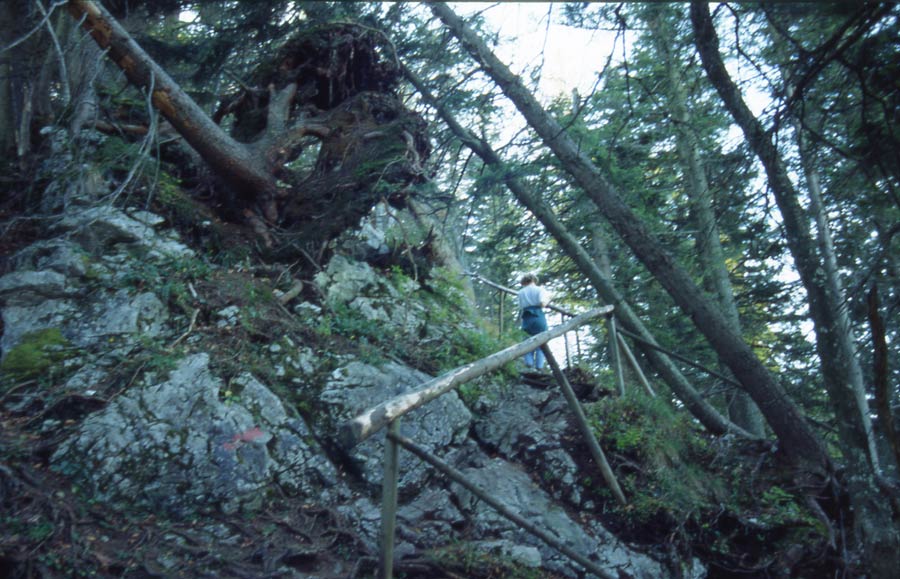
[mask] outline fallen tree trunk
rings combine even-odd
[[[271,194],[275,193],[275,181],[248,147],[231,138],[226,132],[213,122],[188,94],[134,41],[130,35],[103,7],[88,0],[73,0],[68,3],[68,10],[76,20],[83,21],[83,25],[95,41],[121,69],[131,83],[146,90],[150,93],[153,104],[161,113],[209,165],[214,172],[231,181],[240,189],[249,191],[258,190]]]

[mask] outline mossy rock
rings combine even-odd
[[[68,340],[63,336],[59,328],[49,328],[32,332],[26,333],[18,344],[11,349],[0,365],[0,369],[7,376],[15,380],[26,380],[35,378],[50,371],[68,357],[66,349],[69,344]]]

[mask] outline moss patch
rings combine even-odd
[[[26,380],[38,377],[49,372],[63,361],[68,356],[66,350],[69,343],[58,328],[50,328],[25,334],[18,345],[13,347],[0,365],[0,370],[14,380]]]

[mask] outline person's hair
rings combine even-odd
[[[537,284],[537,277],[533,274],[528,273],[522,276],[521,280],[521,284],[524,285],[531,283]]]

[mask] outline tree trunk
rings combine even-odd
[[[105,62],[103,53],[96,44],[79,38],[82,34],[79,28],[68,18],[68,46],[74,47],[68,60],[68,81],[72,100],[71,105],[72,112],[69,128],[72,137],[76,139],[81,130],[86,127],[93,127],[99,119],[100,100],[96,90],[96,86],[101,77]]]
[[[12,88],[11,89],[12,78],[12,65],[4,59],[0,61],[0,156],[4,157],[4,162],[11,157],[15,147],[15,121],[13,113]],[[5,19],[2,15],[5,9],[0,12],[0,20]],[[0,38],[5,38],[5,36],[0,36]]]
[[[593,200],[619,235],[706,337],[719,356],[760,408],[781,443],[781,448],[800,471],[806,471],[815,478],[825,475],[831,466],[823,444],[812,430],[800,411],[748,345],[733,330],[725,317],[704,295],[645,225],[623,201],[619,194],[568,136],[563,128],[548,115],[516,76],[492,54],[483,41],[471,32],[457,16],[444,3],[432,3],[431,9],[460,41],[463,46],[514,103],[529,123],[559,159],[562,165]]]
[[[670,24],[672,16],[669,5],[648,5],[647,19],[656,51],[662,58],[666,70],[668,95],[679,163],[686,180],[686,191],[691,201],[691,215],[696,225],[695,244],[705,287],[716,297],[722,312],[738,335],[743,335],[740,319],[721,243],[713,205],[712,194],[700,157],[700,145],[693,131],[693,120],[687,107],[687,98],[679,69],[677,56],[671,52],[675,44],[675,35]],[[730,418],[738,425],[757,436],[762,437],[765,433],[763,416],[745,391],[730,388],[727,398]]]
[[[266,169],[260,159],[253,157],[250,148],[233,139],[211,120],[207,115],[160,66],[156,64],[104,8],[88,0],[70,0],[68,4],[69,11],[75,20],[80,21],[96,42],[122,70],[131,83],[150,92],[153,104],[160,112],[223,180],[232,184],[241,192],[274,196],[276,188],[274,177]]]
[[[843,358],[847,379],[846,386],[852,390],[858,415],[868,445],[869,459],[875,472],[879,472],[879,458],[872,427],[863,374],[856,351],[855,339],[846,305],[843,300],[844,290],[840,278],[834,246],[823,200],[823,194],[815,164],[815,155],[797,122],[798,148],[806,182],[809,199],[809,209],[815,225],[816,238],[824,269],[825,292],[831,296],[830,301],[839,303],[835,310],[830,310],[831,321],[826,323],[834,326],[834,340],[838,342],[837,349],[845,353]],[[826,373],[830,372],[829,364],[823,360],[823,368]]]
[[[873,368],[874,396],[879,419],[881,423],[883,432],[893,456],[896,465],[900,468],[900,438],[894,424],[889,383],[888,353],[885,326],[879,310],[879,302],[877,285],[873,284],[867,296],[867,308],[873,346]]]
[[[867,562],[874,577],[894,577],[900,566],[900,540],[893,525],[890,503],[879,491],[869,449],[869,441],[853,380],[858,361],[851,344],[849,350],[846,331],[836,317],[843,306],[816,251],[805,215],[782,158],[763,126],[748,108],[722,62],[718,47],[718,41],[708,6],[695,0],[691,5],[691,16],[695,32],[695,41],[708,76],[763,165],[772,191],[782,216],[787,243],[808,296],[810,312],[816,331],[816,346],[822,366],[824,381],[836,419],[840,445],[847,468],[846,483],[855,514],[856,538],[864,551]]]
[[[612,283],[608,275],[603,272],[596,261],[564,226],[550,208],[544,203],[510,171],[504,169],[504,163],[488,144],[466,131],[415,75],[407,69],[404,73],[423,97],[433,106],[458,138],[487,164],[499,170],[507,186],[516,197],[544,226],[590,281],[605,302],[615,307],[615,315],[625,328],[649,342],[655,344],[655,340]],[[718,435],[731,433],[750,438],[754,436],[729,421],[713,408],[693,387],[670,359],[655,349],[639,345],[652,365],[690,413],[711,432]]]
[[[16,123],[13,111],[13,94],[12,90],[13,74],[12,50],[0,53],[0,154],[5,160],[11,158],[15,149],[16,135]],[[15,13],[13,1],[0,3],[0,45],[7,47],[14,39],[14,23],[19,21]]]
[[[0,54],[0,139],[1,153],[10,153],[9,158],[17,158],[21,164],[31,149],[31,123],[33,116],[34,81],[39,75],[40,65],[37,60],[46,54],[35,49],[44,31],[39,31],[27,39],[21,38],[27,31],[21,29],[21,23],[27,21],[28,13],[27,1],[19,0],[8,0],[0,3],[0,45],[8,47],[15,43],[16,50],[8,49]]]

